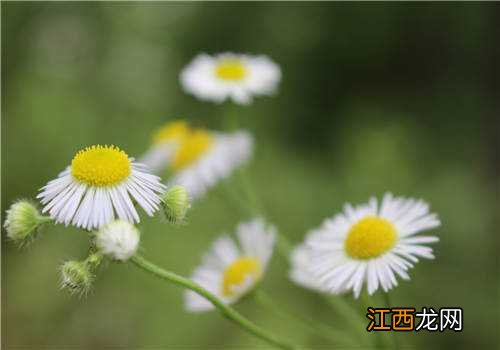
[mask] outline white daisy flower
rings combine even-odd
[[[379,208],[376,198],[371,198],[368,203],[354,207],[349,204],[345,205],[344,212],[326,220],[319,229],[312,230],[306,238],[305,242],[296,249],[291,257],[292,262],[291,279],[302,286],[320,291],[337,294],[352,290],[355,297],[359,297],[363,284],[366,283],[368,294],[372,294],[380,287],[386,292],[398,284],[396,276],[409,280],[408,270],[421,258],[434,259],[433,250],[424,244],[438,242],[437,236],[416,236],[417,233],[441,226],[437,214],[429,213],[429,205],[422,200],[399,197],[394,197],[390,194],[385,194]]]
[[[115,220],[103,226],[96,232],[95,243],[99,251],[115,260],[125,261],[134,255],[138,248],[140,239],[140,232],[134,225],[126,221],[120,220]]]
[[[215,241],[209,253],[204,256],[202,265],[195,270],[192,276],[193,280],[228,304],[234,303],[253,289],[262,278],[272,255],[276,232],[274,226],[269,226],[261,219],[254,219],[238,226],[236,232],[240,247],[237,246],[233,239],[225,235]],[[197,312],[212,310],[214,306],[206,299],[191,291],[186,291],[185,296],[185,304],[188,311]]]
[[[292,268],[289,275],[291,280],[300,285],[304,287],[322,292],[328,292],[327,288],[323,285],[322,285],[318,279],[311,275],[309,270],[311,263],[311,251],[304,243],[293,250],[290,257],[291,261]]]
[[[185,91],[192,94],[200,99],[219,103],[231,98],[233,102],[239,104],[248,104],[252,102],[252,97],[259,95],[270,95],[274,93],[281,78],[281,71],[278,65],[266,56],[254,56],[242,54],[227,53],[224,53],[213,56],[202,54],[198,55],[181,73],[180,78],[181,83]]]
[[[202,135],[205,133],[210,139],[209,143],[201,154],[197,158],[184,163],[182,162],[171,164],[176,171],[171,183],[173,185],[180,185],[186,188],[191,198],[194,199],[201,197],[209,189],[214,186],[220,181],[230,176],[233,171],[248,161],[252,154],[253,148],[253,138],[247,131],[239,131],[232,133],[208,133],[201,131]],[[186,156],[196,149],[195,152],[199,152],[200,148],[191,148],[187,145],[179,150],[179,159],[183,158],[182,152],[184,151]],[[198,139],[203,139],[205,136],[200,135],[187,142],[196,144]]]
[[[253,137],[247,132],[242,130],[231,133],[225,133],[211,132],[207,130],[188,128],[184,122],[176,122],[168,124],[157,132],[153,146],[140,160],[153,169],[158,173],[168,166],[173,174],[170,184],[175,185],[180,185],[186,188],[191,199],[199,198],[210,188],[215,186],[217,182],[230,176],[234,170],[248,161],[252,154],[253,148]]]
[[[139,158],[138,162],[148,166],[153,173],[158,173],[162,171],[171,160],[174,155],[176,150],[184,139],[189,135],[191,129],[185,121],[177,120],[165,124],[165,125],[157,130],[154,134],[152,140],[152,145],[148,151],[144,155]]]
[[[73,159],[70,166],[60,173],[57,179],[51,181],[41,189],[38,197],[44,206],[42,212],[49,212],[50,216],[58,223],[70,224],[90,230],[94,228],[98,228],[114,219],[115,213],[121,219],[131,222],[140,222],[139,216],[134,206],[133,199],[150,217],[158,209],[165,186],[160,183],[160,178],[150,174],[144,165],[137,163],[123,151],[114,146],[102,146],[98,145],[85,148],[77,153]]]

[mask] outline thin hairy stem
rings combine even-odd
[[[225,317],[232,321],[251,334],[265,341],[271,345],[281,349],[297,349],[295,346],[277,337],[265,330],[259,327],[251,321],[244,317],[233,308],[227,305],[216,296],[202,287],[200,285],[189,279],[166,270],[150,262],[141,256],[136,254],[131,260],[135,265],[144,270],[161,279],[165,280],[183,288],[189,289],[210,301],[221,313]]]

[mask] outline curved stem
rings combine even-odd
[[[329,340],[337,344],[342,344],[346,346],[353,347],[359,346],[358,342],[344,332],[334,329],[329,325],[320,321],[310,319],[301,315],[297,315],[295,312],[287,310],[283,310],[283,308],[277,307],[271,298],[261,290],[254,292],[254,298],[261,306],[268,309],[277,315],[287,320],[293,319],[301,326],[308,331],[316,334],[316,335]]]
[[[163,279],[176,285],[193,291],[210,301],[222,314],[224,316],[237,324],[248,332],[274,346],[283,349],[296,349],[296,347],[283,340],[278,338],[261,328],[243,316],[231,307],[225,304],[216,296],[193,281],[184,277],[163,269],[147,260],[140,255],[136,254],[131,260],[135,265],[157,277]]]
[[[399,341],[397,337],[397,332],[391,332],[392,340],[394,347],[394,349],[399,350],[400,346],[399,345]],[[385,303],[387,308],[391,308],[394,306],[391,301],[391,299],[389,295],[389,293],[385,292],[383,294]]]

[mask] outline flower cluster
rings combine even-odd
[[[136,225],[140,223],[139,207],[150,217],[161,211],[167,222],[174,224],[184,223],[192,200],[198,199],[249,161],[253,154],[254,140],[247,130],[219,132],[193,126],[181,119],[168,122],[154,133],[151,144],[137,162],[123,150],[115,146],[94,145],[78,151],[65,169],[54,179],[41,188],[37,196],[42,207],[41,212],[35,203],[25,200],[16,201],[7,211],[4,225],[9,239],[21,246],[32,241],[48,223],[71,225],[90,234],[88,255],[85,259],[65,261],[60,268],[61,286],[74,294],[85,295],[90,289],[103,258],[118,262],[133,261],[136,265],[162,278],[186,287],[185,306],[188,311],[201,312],[216,308],[251,332],[275,345],[280,343],[251,326],[227,306],[251,295],[263,280],[268,269],[275,245],[282,235],[260,215],[237,225],[234,236],[224,235],[216,239],[189,280],[159,268],[137,255],[142,234]],[[365,285],[368,294],[373,294],[380,288],[386,292],[398,285],[398,278],[409,280],[409,270],[422,258],[434,259],[433,250],[428,244],[438,242],[437,236],[417,234],[438,227],[441,221],[425,201],[395,196],[387,192],[380,202],[374,198],[361,205],[346,204],[342,212],[324,221],[321,226],[307,233],[304,242],[289,252],[280,251],[291,263],[289,277],[295,284],[326,294],[340,294],[351,292],[358,299]],[[214,56],[203,54],[195,58],[180,74],[180,82],[186,91],[203,100],[222,102],[227,99],[239,104],[249,104],[254,96],[274,94],[281,77],[280,68],[267,57],[227,53]],[[240,198],[240,202],[250,202],[251,198]],[[168,177],[164,182],[158,175]]]

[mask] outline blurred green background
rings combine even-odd
[[[2,212],[18,197],[35,197],[37,190],[61,171],[81,147],[97,143],[117,144],[136,157],[147,149],[154,128],[173,118],[186,118],[198,125],[220,130],[228,113],[255,135],[258,148],[247,170],[267,216],[291,242],[299,243],[306,232],[340,210],[345,201],[356,203],[389,190],[396,194],[426,198],[442,219],[435,261],[423,261],[411,273],[412,281],[403,283],[389,294],[398,306],[430,307],[458,306],[464,308],[464,332],[400,333],[396,335],[402,347],[435,348],[492,349],[498,347],[499,287],[498,251],[499,137],[498,79],[500,6],[493,3],[370,3],[56,3],[2,2]],[[268,348],[214,312],[194,315],[183,311],[181,290],[147,275],[130,264],[110,264],[100,271],[92,293],[85,299],[74,298],[59,289],[57,268],[66,258],[84,259],[89,241],[80,230],[58,226],[50,228],[29,250],[19,250],[2,239],[2,347],[6,349],[251,349]],[[199,52],[215,53],[225,51],[267,54],[282,66],[283,79],[276,97],[257,98],[250,107],[204,103],[183,93],[178,82],[179,71]],[[220,186],[192,207],[188,225],[176,229],[146,216],[141,223],[143,253],[153,261],[187,276],[193,269],[213,239],[247,217],[230,206]],[[280,305],[348,331],[344,318],[323,299],[287,281],[288,262],[276,254],[262,287]],[[247,300],[236,307],[259,324],[291,340],[314,348],[333,349],[327,342]],[[351,295],[343,297],[363,318],[368,302],[354,301]],[[370,306],[383,306],[381,293],[377,293]]]

